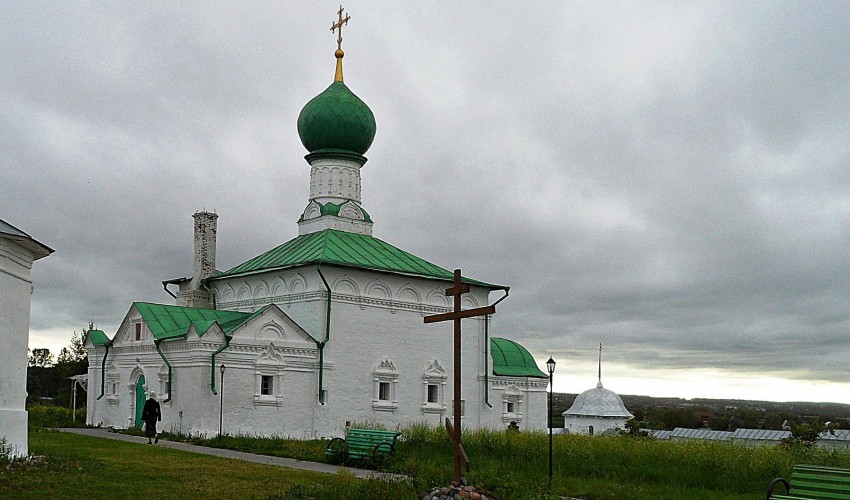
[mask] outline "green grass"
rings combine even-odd
[[[166,448],[46,431],[30,432],[30,453],[44,457],[34,462],[17,462],[0,469],[0,498],[41,499],[47,498],[78,499],[118,498],[125,499],[174,499],[197,498],[204,500],[234,498],[328,498],[415,498],[413,490],[406,484],[359,480],[351,476],[336,476],[263,465],[183,452]]]
[[[403,431],[395,456],[380,465],[383,470],[409,475],[410,484],[360,480],[347,475],[323,475],[188,453],[157,447],[39,430],[30,434],[30,453],[46,457],[33,464],[19,462],[0,466],[0,498],[183,498],[194,496],[209,499],[221,498],[316,499],[353,498],[416,498],[416,494],[450,482],[452,474],[451,446],[444,430],[415,425]],[[553,492],[548,492],[548,436],[541,433],[520,433],[477,431],[464,434],[464,446],[472,462],[472,470],[465,474],[471,484],[479,485],[505,499],[579,497],[592,499],[677,500],[689,498],[738,500],[762,498],[771,478],[789,475],[794,464],[805,463],[850,467],[850,453],[826,451],[816,448],[749,447],[718,442],[690,441],[673,442],[623,436],[615,437],[554,436]],[[199,444],[324,462],[324,440],[296,441],[225,436],[222,440],[189,440]]]

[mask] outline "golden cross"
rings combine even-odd
[[[347,25],[347,23],[350,19],[350,17],[347,13],[344,19],[342,16],[343,12],[343,8],[341,4],[338,13],[338,22],[332,24],[331,29],[330,29],[333,34],[338,28],[339,30],[337,42],[338,42],[338,50],[341,50],[342,34],[342,29],[343,25]]]

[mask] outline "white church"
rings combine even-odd
[[[191,434],[269,435],[308,438],[343,435],[347,425],[379,425],[393,430],[417,422],[438,426],[452,413],[453,339],[451,322],[425,324],[423,317],[451,310],[445,290],[452,286],[453,273],[372,236],[373,220],[362,205],[360,172],[377,128],[372,112],[342,81],[342,49],[337,48],[335,82],[304,106],[296,123],[311,173],[308,202],[297,223],[298,236],[223,272],[215,269],[217,213],[194,213],[194,269],[191,277],[166,280],[162,286],[175,298],[175,305],[133,302],[112,339],[101,331],[91,331],[86,344],[89,354],[87,424],[123,428],[139,425],[143,401],[154,390],[162,404],[163,419],[160,429]],[[463,428],[506,428],[514,422],[522,430],[545,430],[547,375],[540,370],[530,353],[515,341],[489,336],[489,317],[463,319]],[[509,288],[464,277],[471,291],[462,298],[464,310],[487,305],[506,296]]]

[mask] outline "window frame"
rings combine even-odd
[[[395,412],[398,408],[397,389],[399,374],[393,362],[390,359],[386,358],[379,362],[373,371],[373,394],[372,405],[374,411],[380,411]],[[388,390],[387,399],[381,399],[381,390],[382,384],[387,384]]]

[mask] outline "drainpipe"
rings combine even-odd
[[[171,292],[168,288],[168,284],[170,284],[166,281],[164,281],[162,282],[163,288],[170,296],[176,300],[177,298],[175,294]]]
[[[329,340],[331,320],[331,315],[332,293],[330,287],[321,270],[321,265],[317,266],[317,271],[326,289],[327,294],[326,311],[326,317],[325,340],[321,342],[316,341],[319,352],[319,362],[318,399],[320,404],[324,405],[323,382],[323,351],[326,344]]]
[[[216,294],[216,292],[208,287],[206,283],[206,279],[201,282],[201,285],[207,292],[211,294],[212,300],[212,305],[213,305],[212,309],[215,310],[217,309]]]
[[[489,327],[488,329],[489,323],[490,315],[486,315],[485,318],[485,387],[485,404],[490,408],[494,407],[489,402]],[[506,294],[491,305],[494,307],[509,296],[509,287],[502,288]]]
[[[100,395],[95,400],[100,400],[104,396],[105,392],[105,365],[109,350],[112,344],[112,339],[105,345],[105,351],[104,356],[102,361],[101,374],[101,391]]]
[[[155,340],[155,346],[158,353],[168,367],[168,397],[161,403],[167,403],[171,401],[171,394],[173,389],[172,384],[172,366],[163,353],[160,348],[161,340]]]
[[[218,393],[216,389],[216,363],[215,359],[217,354],[229,347],[230,342],[230,338],[224,333],[225,344],[211,355],[211,383],[210,387],[213,395],[217,395]]]

